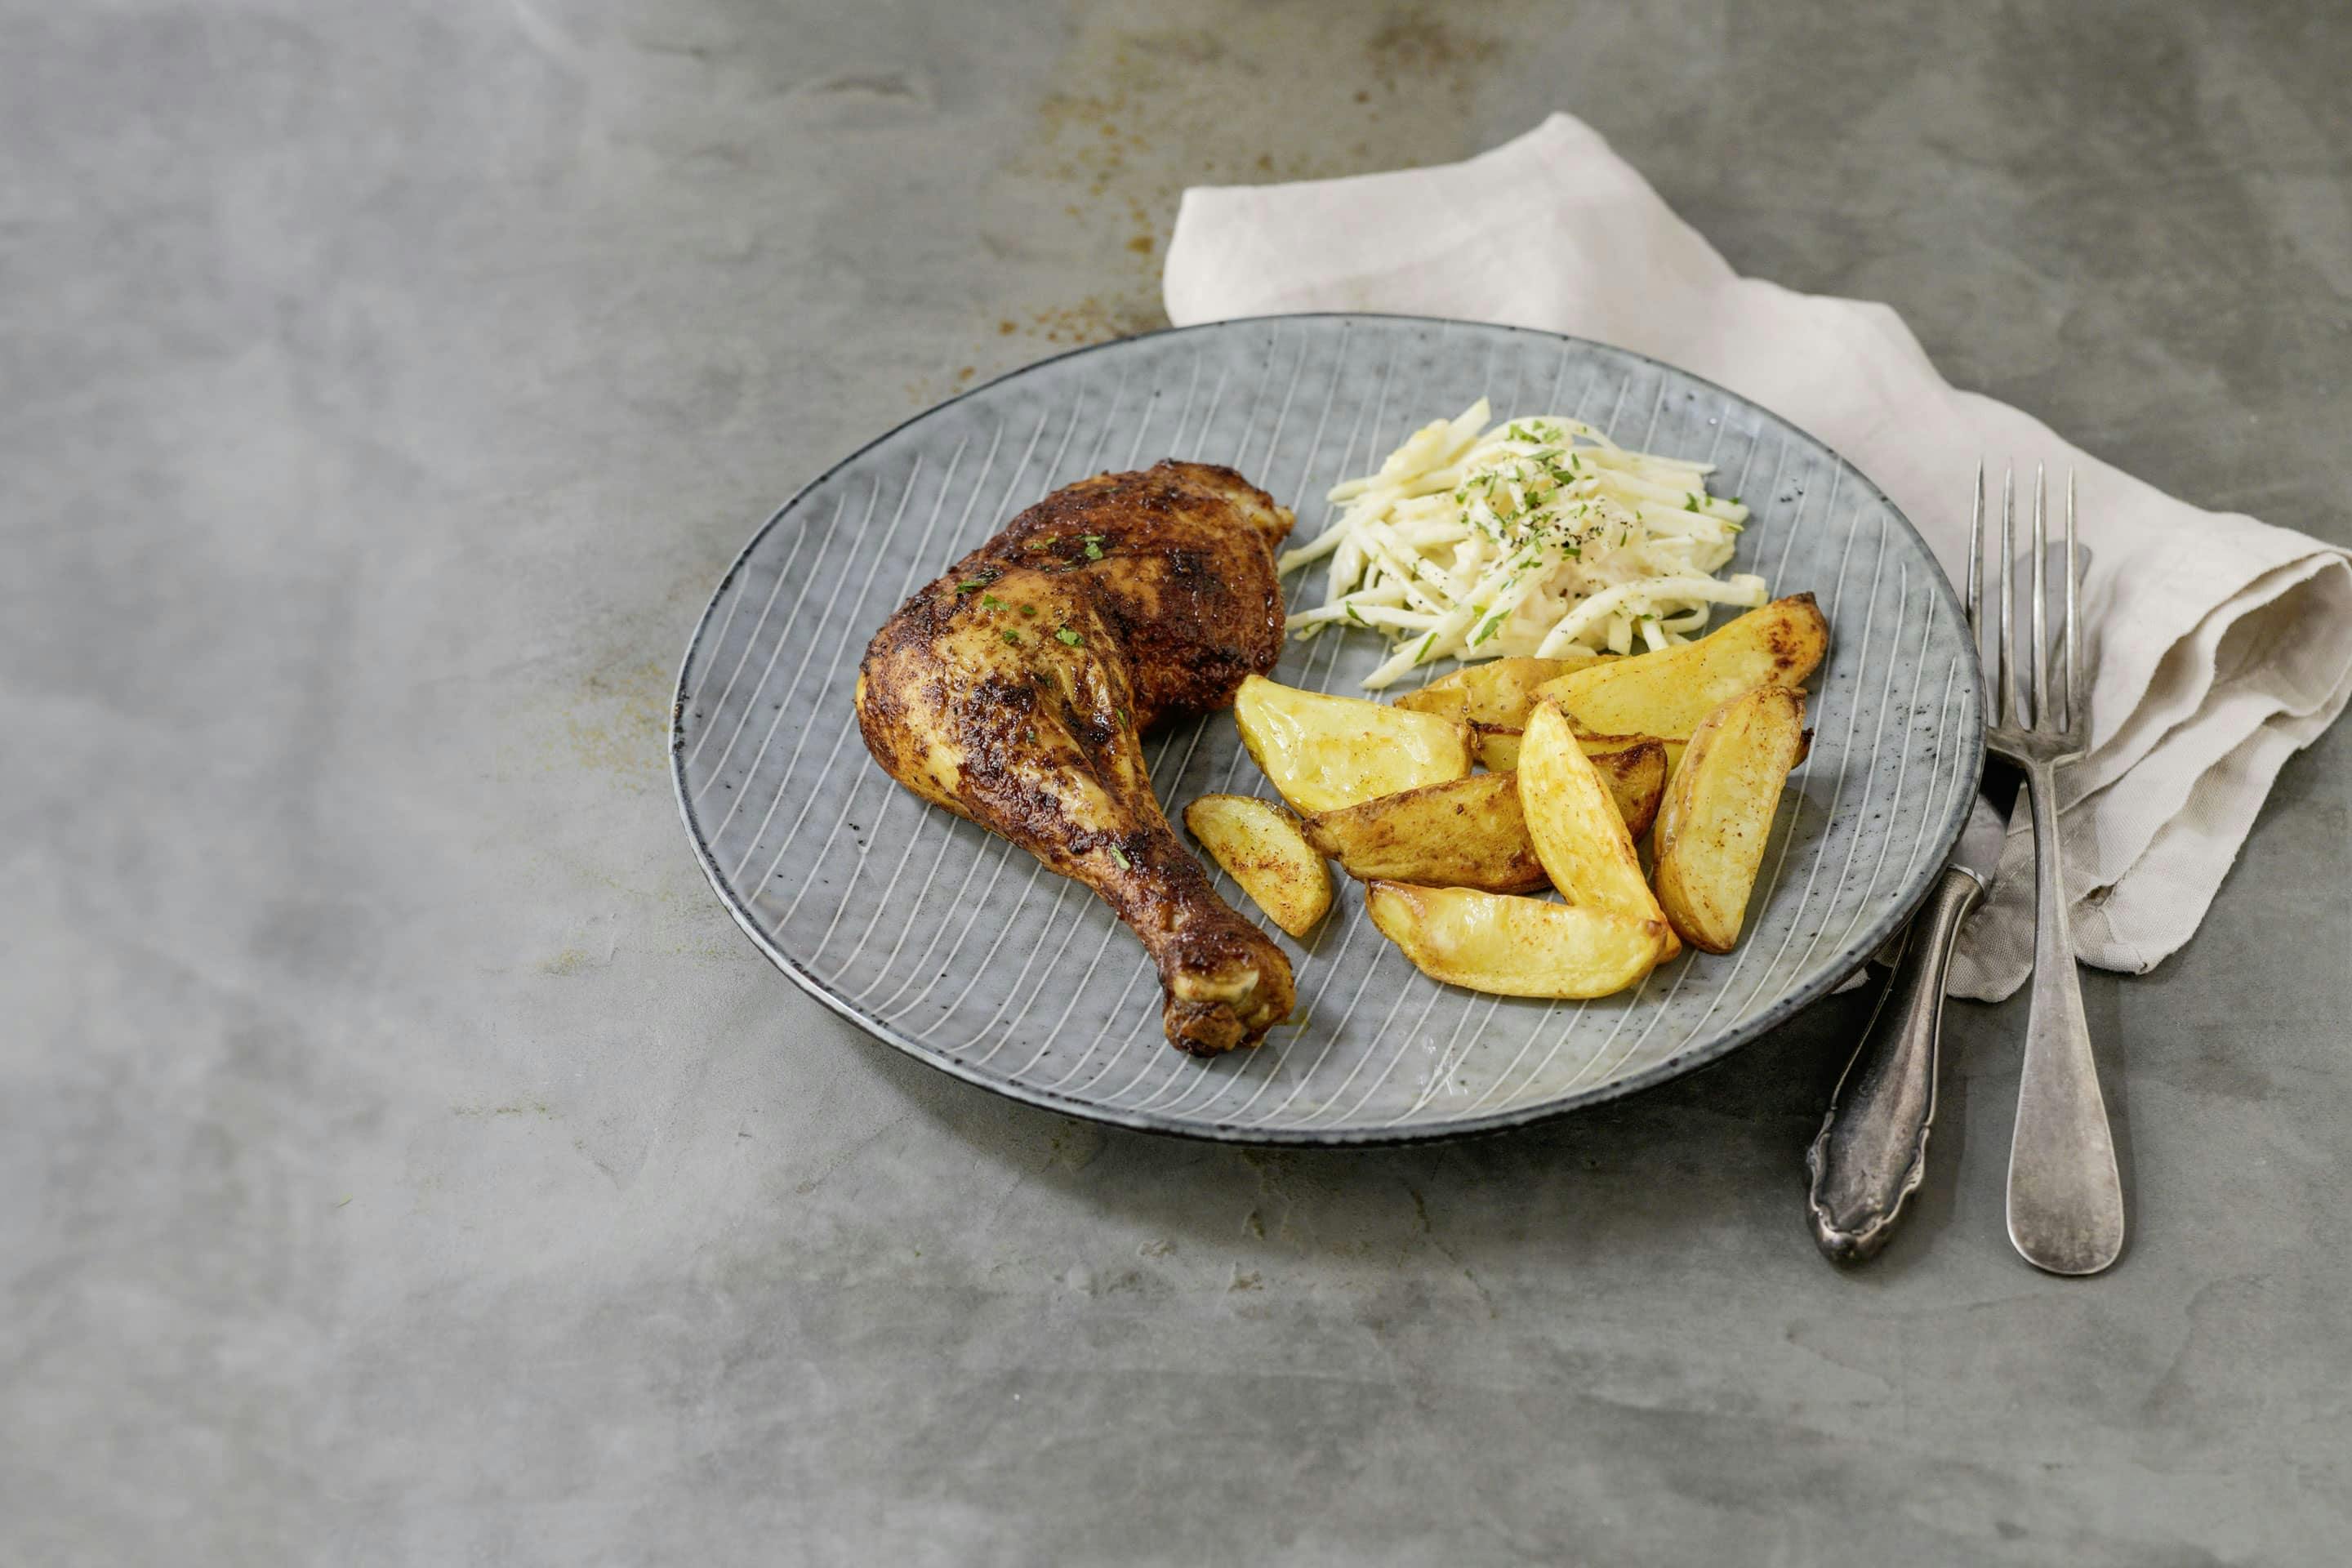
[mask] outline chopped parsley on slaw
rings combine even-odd
[[[1713,604],[1759,607],[1769,596],[1761,576],[1717,574],[1730,563],[1748,507],[1706,492],[1707,466],[1622,448],[1597,428],[1559,415],[1517,418],[1492,429],[1490,403],[1483,398],[1456,419],[1434,421],[1410,437],[1373,474],[1338,484],[1328,494],[1341,514],[1323,535],[1279,558],[1283,575],[1327,557],[1331,561],[1324,604],[1287,616],[1286,628],[1305,639],[1338,624],[1368,626],[1390,637],[1396,649],[1361,685],[1381,690],[1417,667],[1444,657],[1465,661],[1518,655],[1559,657],[1574,648],[1622,653],[1670,647],[1704,631]]]

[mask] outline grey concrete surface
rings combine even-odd
[[[1529,1135],[1402,1152],[1267,1155],[1106,1133],[979,1095],[851,1032],[796,994],[731,928],[690,861],[662,773],[667,685],[704,595],[752,526],[806,477],[931,399],[1067,344],[1155,324],[1157,255],[1184,184],[1334,174],[1465,155],[1566,106],[1595,123],[1741,267],[1800,288],[1891,300],[1948,369],[2195,500],[2351,540],[2352,30],[2343,5],[1853,6],[974,2],[0,3],[0,1559],[12,1563],[2328,1563],[2352,1555],[2352,734],[2296,758],[2200,939],[2150,977],[2087,981],[2126,1143],[2134,1242],[2104,1280],[2039,1278],[2005,1246],[2000,1198],[2022,1006],[1957,1009],[1944,1129],[1917,1220],[1874,1268],[1841,1277],[1812,1256],[1798,1214],[1799,1163],[1858,1005],[1840,1000],[1703,1077]]]

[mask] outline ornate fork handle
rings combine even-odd
[[[1982,885],[1969,871],[1949,867],[1910,926],[1906,944],[1861,1045],[1845,1070],[1806,1161],[1812,1179],[1807,1208],[1816,1244],[1833,1262],[1860,1262],[1875,1255],[1892,1237],[1901,1208],[1924,1178],[1929,1133],[1935,1111],[1944,986],[1949,956],[1962,922],[1981,894]]]
[[[2054,770],[2045,764],[2024,767],[2034,826],[2037,914],[2036,952],[2020,1096],[2009,1170],[2007,1219],[2011,1243],[2035,1267],[2063,1275],[2095,1274],[2114,1263],[2121,1249],[2126,1224],[2119,1173],[2082,999],[2068,904],[2062,880]]]

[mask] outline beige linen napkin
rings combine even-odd
[[[2094,752],[2065,780],[2062,827],[2080,957],[2099,967],[2140,973],[2177,950],[2198,928],[2285,757],[2315,738],[2352,695],[2352,556],[2297,532],[2179,501],[2074,448],[2021,410],[1947,384],[1897,316],[1885,305],[1804,295],[1737,274],[1591,128],[1558,114],[1520,139],[1461,164],[1301,184],[1187,191],[1165,264],[1165,306],[1177,324],[1315,310],[1415,313],[1550,329],[1633,348],[1729,386],[1811,431],[1869,474],[1907,514],[1956,581],[1965,569],[1969,486],[1979,460],[2079,475],[2081,533],[2091,558],[2084,589]],[[1964,996],[2006,996],[2030,972],[2033,923],[2030,833],[2021,811],[2010,822],[1997,888],[1965,934],[1951,988]]]

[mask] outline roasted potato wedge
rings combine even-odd
[[[1491,772],[1501,773],[1516,770],[1523,729],[1517,727],[1495,726],[1473,723],[1474,749],[1478,762]]]
[[[1522,726],[1540,685],[1614,656],[1580,650],[1571,657],[1560,658],[1507,658],[1465,667],[1394,699],[1395,706],[1484,726],[1515,728]]]
[[[1597,759],[1607,754],[1641,748],[1654,742],[1659,742],[1660,738],[1643,734],[1607,734],[1575,731],[1570,727],[1578,745],[1588,757]]]
[[[1297,818],[1281,806],[1255,797],[1213,793],[1194,799],[1184,810],[1184,823],[1198,842],[1271,919],[1292,937],[1302,937],[1327,913],[1333,898],[1325,859],[1309,844]]]
[[[1507,773],[1484,773],[1423,786],[1313,816],[1304,825],[1307,842],[1358,878],[1507,892],[1530,891],[1549,885],[1523,818],[1515,778]]]
[[[1638,841],[1650,828],[1671,771],[1671,759],[1680,754],[1684,742],[1661,741],[1654,737],[1580,735],[1577,742],[1601,774],[1627,825],[1628,833]],[[1517,769],[1524,731],[1517,729],[1493,729],[1474,724],[1474,735],[1480,761],[1493,773]]]
[[[1326,695],[1288,688],[1254,675],[1244,679],[1235,699],[1234,714],[1241,739],[1257,764],[1293,808],[1308,815],[1348,807],[1366,799],[1468,775],[1472,761],[1468,726],[1461,721],[1358,699]]]
[[[1586,755],[1559,709],[1547,700],[1531,712],[1517,773],[1521,805],[1538,857],[1552,883],[1571,904],[1605,911],[1633,921],[1665,923],[1659,900],[1645,879],[1628,827],[1592,760]],[[1663,962],[1680,951],[1670,933],[1658,958]],[[1662,749],[1655,764],[1663,767]]]
[[[1608,995],[1639,980],[1653,965],[1666,931],[1661,921],[1631,920],[1604,910],[1457,888],[1433,888],[1378,879],[1368,886],[1365,903],[1374,923],[1424,973],[1444,982],[1494,994],[1574,999]]]
[[[1759,686],[1799,687],[1817,669],[1828,647],[1829,631],[1811,593],[1777,600],[1740,616],[1695,642],[1599,664],[1543,683],[1540,696],[1557,703],[1579,732],[1648,734],[1669,740],[1686,740],[1708,714],[1739,694]]]
[[[1631,744],[1595,750],[1594,740],[1626,740],[1622,737],[1579,737],[1579,748],[1583,751],[1607,790],[1626,827],[1630,838],[1637,843],[1651,828],[1668,784],[1668,743],[1652,737],[1633,737]]]
[[[1657,816],[1654,839],[1656,893],[1667,920],[1683,940],[1708,952],[1727,952],[1736,944],[1786,777],[1806,751],[1803,693],[1769,685],[1749,691],[1720,706],[1698,726]]]

